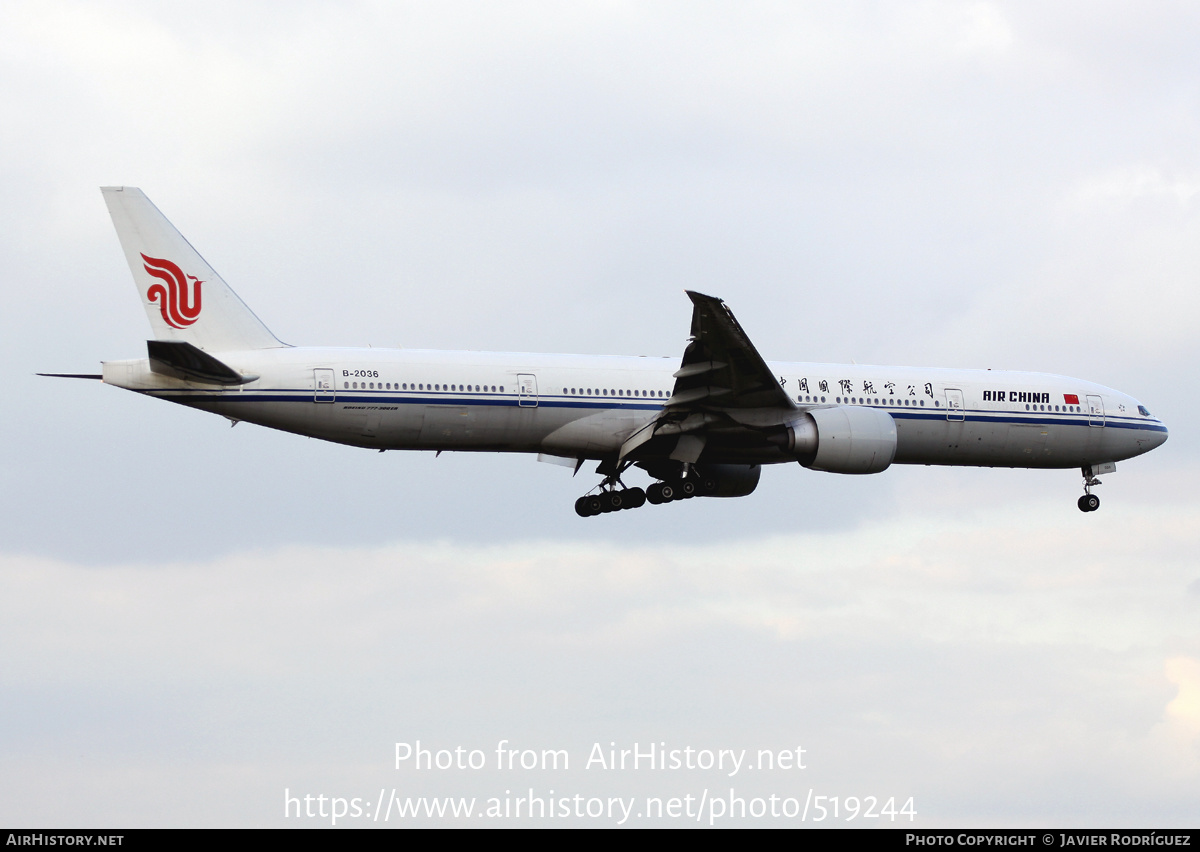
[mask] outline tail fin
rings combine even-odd
[[[131,187],[103,187],[102,191],[156,339],[188,342],[206,351],[230,351],[271,348],[284,346],[239,298],[139,189]]]

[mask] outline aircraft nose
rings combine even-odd
[[[1145,436],[1139,439],[1139,444],[1141,444],[1144,452],[1154,449],[1165,443],[1169,435],[1169,433],[1165,425],[1160,421],[1156,430],[1148,432]]]

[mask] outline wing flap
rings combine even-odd
[[[672,378],[684,378],[715,371],[723,368],[728,365],[723,362],[717,362],[709,361],[707,362],[700,362],[684,367],[674,373]]]

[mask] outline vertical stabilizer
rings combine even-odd
[[[139,189],[131,187],[103,187],[102,192],[156,339],[188,342],[206,351],[230,351],[270,348],[283,346],[245,304]]]

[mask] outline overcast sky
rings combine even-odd
[[[1187,3],[291,3],[42,3],[0,5],[0,168],[9,195],[0,208],[0,347],[12,384],[0,423],[0,667],[0,821],[36,825],[273,825],[322,823],[283,818],[284,790],[376,800],[382,787],[410,795],[499,796],[518,787],[611,797],[729,792],[916,798],[917,825],[1193,825],[1200,786],[1200,445],[1194,436],[1200,336],[1200,10]],[[1079,473],[897,467],[872,477],[842,477],[779,465],[747,499],[699,500],[580,521],[571,503],[598,479],[524,457],[375,453],[241,425],[95,383],[35,378],[34,371],[95,372],[101,360],[143,356],[148,327],[97,187],[139,185],[278,336],[289,343],[680,356],[691,316],[684,288],[723,297],[767,359],[1037,370],[1095,380],[1136,396],[1171,427],[1169,443],[1105,477],[1098,514],[1078,512]],[[808,769],[731,778],[703,769],[662,776],[582,769],[593,742],[718,749],[806,748]],[[532,748],[568,748],[571,771],[416,773],[392,768],[396,741],[492,750],[504,738]]]

